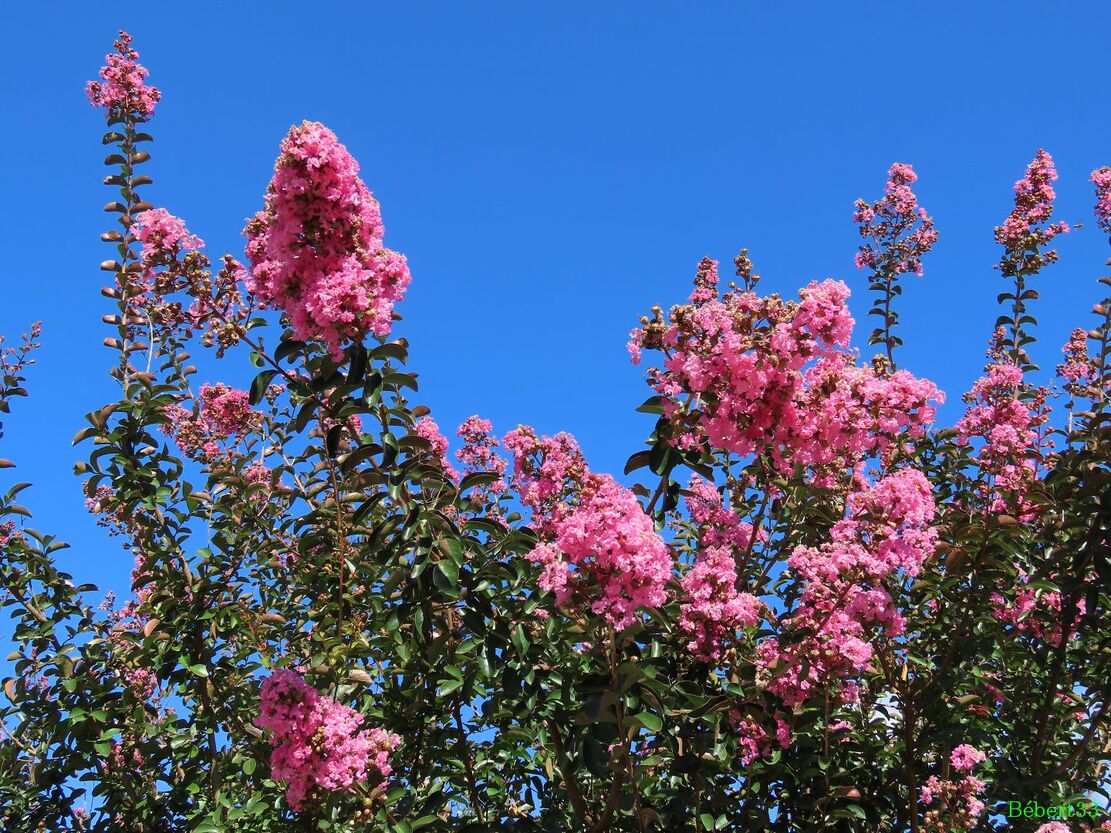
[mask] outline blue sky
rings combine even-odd
[[[43,319],[45,344],[28,382],[33,395],[6,421],[3,456],[16,459],[36,525],[73,543],[62,563],[81,580],[124,591],[131,561],[88,517],[72,464],[87,452],[68,445],[85,412],[115,398],[104,337],[101,261],[110,254],[97,237],[107,227],[101,116],[84,102],[83,83],[94,76],[118,28],[128,28],[164,97],[152,123],[151,201],[183,217],[214,253],[242,254],[242,221],[259,207],[279,141],[290,125],[308,117],[330,125],[360,162],[365,180],[382,203],[388,245],[407,254],[414,277],[398,332],[410,339],[423,400],[446,430],[476,411],[492,419],[500,434],[520,422],[577,435],[595,469],[618,471],[653,423],[633,410],[649,392],[623,349],[628,331],[651,305],[682,301],[701,255],[728,262],[747,245],[767,290],[791,295],[809,280],[833,277],[848,281],[858,322],[870,306],[863,277],[851,264],[858,238],[850,216],[855,197],[878,197],[891,161],[910,162],[919,173],[918,194],[936,221],[942,240],[903,295],[901,365],[938,383],[950,396],[941,421],[957,419],[961,395],[977,374],[1004,282],[991,267],[999,255],[991,230],[1010,210],[1011,188],[1038,146],[1048,148],[1058,163],[1058,218],[1088,222],[1093,201],[1088,172],[1111,161],[1106,52],[1111,10],[1105,2],[872,4],[630,3],[273,4],[150,4],[146,10],[90,4],[15,5],[5,12],[8,68],[0,81],[10,120],[0,139],[5,171],[0,228],[8,277],[0,330],[14,339],[32,320]],[[1091,222],[1059,241],[1063,259],[1037,281],[1042,338],[1034,357],[1049,369],[1072,326],[1085,325],[1110,250]],[[203,365],[205,380],[246,384],[250,369],[235,360]]]

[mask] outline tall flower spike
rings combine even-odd
[[[995,240],[1005,248],[997,267],[1005,277],[1013,278],[1015,282],[1014,292],[1000,294],[1000,303],[1010,301],[1013,307],[1010,318],[1001,316],[998,322],[1009,327],[1009,360],[1027,370],[1033,368],[1024,346],[1034,339],[1026,333],[1024,325],[1028,316],[1025,303],[1036,295],[1026,289],[1026,279],[1058,259],[1057,252],[1047,246],[1056,235],[1069,232],[1069,225],[1063,222],[1049,223],[1056,195],[1052,184],[1058,177],[1052,157],[1040,148],[1027,167],[1024,177],[1015,183],[1014,207],[1002,225],[995,228]]]
[[[249,221],[244,231],[251,268],[246,284],[264,306],[285,310],[299,339],[324,341],[335,359],[341,358],[345,341],[360,342],[369,333],[384,338],[391,329],[394,304],[403,298],[411,277],[404,256],[383,247],[383,227],[377,201],[359,177],[359,165],[332,131],[318,123],[308,121],[292,128],[283,143],[266,194],[264,208]]]
[[[882,324],[870,334],[868,344],[884,344],[889,365],[894,368],[893,349],[903,341],[892,333],[898,321],[898,313],[892,307],[893,297],[901,293],[898,283],[900,275],[908,273],[923,274],[922,259],[938,239],[933,221],[919,204],[910,186],[918,179],[910,164],[896,163],[889,168],[884,198],[870,204],[858,199],[855,204],[854,220],[859,224],[859,233],[868,241],[861,245],[855,259],[856,268],[871,268],[870,288],[879,293],[870,314],[880,316]]]

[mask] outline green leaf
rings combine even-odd
[[[249,401],[251,405],[257,405],[263,398],[265,393],[277,371],[273,369],[268,369],[258,374],[252,382],[249,395]]]
[[[441,574],[446,582],[448,587],[453,588],[457,586],[459,574],[459,569],[455,562],[449,558],[444,558],[436,562],[436,566],[437,572]]]
[[[437,696],[442,697],[454,691],[459,688],[465,683],[462,679],[453,678],[444,682],[437,691]]]

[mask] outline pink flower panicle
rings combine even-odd
[[[1076,397],[1098,394],[1089,388],[1097,378],[1097,368],[1087,349],[1088,334],[1083,328],[1076,328],[1072,332],[1062,350],[1066,360],[1056,368],[1057,375],[1064,383],[1063,387],[1071,396]]]
[[[638,609],[658,607],[667,601],[666,586],[672,575],[673,562],[669,551],[633,494],[608,476],[591,474],[586,480],[578,505],[557,524],[553,541],[535,558],[546,567],[539,586],[555,593],[557,606],[580,600],[618,630],[635,622]],[[552,555],[552,544],[558,550],[558,556]]]
[[[186,453],[197,458],[211,462],[221,455],[218,442],[245,435],[258,424],[259,414],[250,407],[248,392],[234,389],[223,383],[201,385],[199,392],[198,409],[195,413],[179,405],[169,406],[163,411],[168,421],[162,428],[165,434],[173,437],[177,445]]]
[[[718,299],[718,285],[719,281],[718,268],[718,262],[705,256],[699,263],[694,281],[695,287],[689,299],[692,304],[701,304]]]
[[[221,356],[226,348],[236,344],[244,333],[249,310],[245,304],[239,286],[245,275],[242,265],[229,255],[222,257],[222,267],[213,275],[210,261],[203,253],[204,241],[189,232],[183,221],[160,207],[136,214],[129,233],[139,242],[141,273],[124,273],[126,285],[121,284],[119,274],[116,283],[126,301],[132,323],[130,330],[132,337],[147,337],[147,324],[153,326],[155,337],[163,340],[175,337],[190,338],[195,330],[203,330],[203,343],[207,346],[219,345],[217,355]],[[174,296],[180,292],[192,300],[187,308]]]
[[[277,670],[262,685],[260,713],[254,724],[270,732],[273,748],[271,756],[271,776],[287,783],[287,800],[293,811],[300,811],[307,801],[316,799],[329,792],[347,790],[359,782],[384,780],[392,772],[388,758],[401,742],[399,737],[377,728],[363,729],[363,715],[322,695],[291,670]]]
[[[756,625],[760,619],[763,606],[755,596],[749,593],[738,592],[736,568],[733,554],[725,547],[711,547],[700,552],[694,565],[682,578],[683,601],[680,607],[679,627],[690,639],[687,648],[695,656],[705,662],[713,662],[721,658],[722,650],[739,630]]]
[[[698,528],[698,540],[703,548],[720,547],[730,547],[735,551],[745,550],[749,547],[753,533],[752,525],[743,521],[738,513],[725,507],[716,486],[693,474],[688,485],[686,503],[689,515]]]
[[[929,777],[920,790],[919,801],[928,808],[924,815],[924,833],[953,833],[960,830],[972,830],[976,825],[987,806],[978,797],[986,786],[984,782],[970,774],[972,769],[987,759],[984,753],[966,744],[955,747],[950,756],[950,762],[955,770],[964,775],[958,780],[944,780],[935,775]]]
[[[954,769],[960,772],[969,772],[977,765],[986,760],[986,754],[967,744],[960,744],[951,752],[950,761]]]
[[[223,383],[201,385],[200,389],[201,415],[210,434],[218,439],[222,439],[246,433],[254,424],[257,416],[249,404],[249,395],[246,391],[234,389]]]
[[[763,641],[757,649],[757,664],[770,678],[767,689],[791,708],[804,702],[819,686],[830,685],[847,702],[856,695],[852,676],[868,668],[872,657],[870,630],[877,625],[889,638],[902,635],[906,626],[884,582],[899,572],[913,577],[935,549],[938,534],[932,523],[937,511],[928,480],[920,471],[908,468],[897,471],[849,496],[849,515],[832,527],[830,540],[817,547],[797,546],[787,564],[805,582],[797,609],[781,618],[780,628],[795,638],[781,644],[778,637]],[[802,667],[810,668],[806,676],[799,673]]]
[[[858,223],[860,235],[868,241],[860,246],[855,258],[856,268],[871,268],[879,275],[890,278],[906,273],[922,274],[922,259],[937,241],[938,235],[933,221],[919,204],[911,186],[918,179],[910,164],[896,163],[889,168],[884,198],[870,204],[858,199],[855,204],[854,221]]]
[[[657,307],[653,319],[643,319],[638,348],[664,352],[663,368],[649,368],[648,381],[663,400],[663,415],[670,425],[670,442],[679,448],[723,451],[743,457],[766,453],[781,473],[792,474],[800,466],[817,486],[831,487],[845,470],[852,469],[871,456],[895,453],[910,439],[923,435],[944,395],[933,384],[901,370],[894,373],[856,364],[856,354],[847,349],[854,323],[845,304],[850,292],[842,282],[828,281],[807,285],[797,303],[734,289],[718,299],[674,307],[666,321]]]
[[[1027,492],[1038,476],[1038,470],[1052,444],[1044,434],[1050,410],[1046,403],[1048,392],[1042,387],[1032,387],[1023,381],[1023,370],[1016,364],[1003,361],[989,365],[984,376],[977,380],[964,398],[968,408],[955,427],[958,443],[969,444],[976,439],[978,447],[974,459],[985,477],[981,478],[988,512],[1016,512],[1020,519],[1028,520],[1036,515],[1036,505],[1027,500]]]
[[[508,462],[496,451],[500,446],[499,442],[492,434],[492,422],[473,414],[459,426],[456,433],[463,443],[462,447],[456,451],[456,458],[462,466],[464,474],[481,473],[495,474],[498,479],[491,483],[475,486],[471,492],[472,497],[491,508],[494,513],[500,517],[501,512],[500,508],[493,506],[499,497],[509,489],[505,477]]]
[[[106,109],[108,122],[127,121],[141,122],[150,118],[161,95],[158,89],[145,83],[149,71],[138,63],[139,53],[130,46],[132,36],[121,30],[118,39],[114,42],[115,52],[106,55],[106,65],[99,71],[100,81],[89,81],[86,85],[86,93],[91,104]]]
[[[264,208],[246,225],[247,253],[252,267],[246,283],[263,305],[286,311],[298,338],[324,340],[335,358],[342,358],[344,341],[360,342],[368,333],[384,338],[391,329],[394,304],[402,300],[411,277],[404,256],[383,247],[383,228],[378,203],[359,176],[359,165],[331,130],[318,123],[307,121],[291,129],[283,141],[273,177],[267,189]]]
[[[1055,236],[1069,231],[1068,223],[1049,223],[1056,195],[1052,184],[1058,177],[1052,156],[1040,148],[1027,168],[1025,176],[1015,183],[1014,207],[1003,224],[995,229],[995,240],[1004,247],[1005,252],[998,266],[1006,277],[1016,275],[1021,271],[1028,273],[1058,260],[1056,251],[1044,249]]]
[[[1095,186],[1096,200],[1094,211],[1098,227],[1111,236],[1111,167],[1104,166],[1091,172],[1090,181]]]
[[[141,261],[146,268],[153,260],[167,253],[174,254],[204,247],[203,241],[188,231],[183,220],[172,215],[164,208],[155,208],[141,212],[135,216],[130,230],[133,236],[142,244]]]
[[[954,833],[961,830],[973,830],[987,806],[978,798],[985,786],[984,782],[968,774],[958,781],[943,780],[934,775],[929,777],[920,790],[920,802],[928,808],[923,817],[923,833]]]
[[[533,522],[539,532],[550,537],[559,521],[569,513],[578,496],[588,472],[587,465],[575,439],[569,434],[562,432],[552,437],[538,437],[534,430],[527,426],[519,426],[503,438],[502,445],[512,458],[511,484],[521,500],[533,512]]]
[[[632,492],[616,483],[610,476],[590,473],[574,438],[567,434],[538,437],[533,429],[522,425],[504,437],[503,446],[513,457],[512,485],[521,501],[530,509],[541,542],[529,554],[530,559],[541,566],[540,587],[554,594],[556,605],[567,608],[584,606],[619,630],[635,622],[639,608],[659,607],[667,600],[666,586],[672,575],[673,563],[670,552]]]
[[[1029,586],[1030,576],[1023,570],[1019,570],[1017,584],[1006,596],[999,592],[992,593],[990,599],[995,619],[1013,626],[1016,632],[1038,639],[1045,639],[1049,644],[1057,646],[1061,643],[1064,631],[1062,619],[1063,597],[1059,591],[1039,590]],[[1086,600],[1080,597],[1076,602],[1074,622],[1086,612]],[[1070,638],[1076,635],[1074,629],[1070,634]]]
[[[458,482],[460,475],[450,463],[447,455],[449,443],[440,431],[438,424],[431,417],[425,416],[417,420],[413,430],[415,434],[429,442],[431,446],[431,452],[437,464],[446,476],[454,482]]]

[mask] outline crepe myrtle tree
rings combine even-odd
[[[880,356],[864,361],[849,346],[854,324],[843,282],[810,282],[793,300],[763,293],[746,250],[735,259],[736,280],[721,287],[717,261],[702,259],[686,302],[645,316],[628,342],[635,363],[646,365],[652,432],[619,479],[591,468],[573,437],[518,427],[499,437],[479,415],[460,426],[455,450],[417,397],[404,339],[390,337],[410,277],[404,256],[385,247],[381,210],[345,147],[327,127],[306,121],[285,136],[261,209],[246,225],[246,258],[212,257],[180,218],[150,202],[148,123],[161,97],[123,32],[87,95],[107,116],[107,300],[118,399],[91,411],[74,441],[89,453],[76,467],[90,511],[134,561],[130,596],[118,601],[70,578],[84,569],[55,539],[30,527],[18,483],[0,497],[0,577],[12,646],[0,713],[0,827],[7,831],[643,831],[902,831],[1111,829],[1095,812],[1059,820],[1001,815],[1008,801],[1051,808],[1106,794],[1111,746],[1109,355],[1109,300],[1096,304],[1094,329],[1074,331],[1054,378],[1046,382],[1031,358],[1042,272],[1056,260],[1052,158],[1040,150],[1015,189],[1015,209],[996,230],[1003,290],[985,369],[955,427],[934,425],[941,390],[895,364],[900,276],[918,272],[939,235],[915,196],[912,167],[894,164],[881,199],[854,207],[863,241],[855,263],[869,274]],[[18,396],[39,335],[37,324],[20,347],[4,348],[0,411]],[[200,375],[189,358],[197,350],[256,369],[248,391]],[[1111,234],[1111,168],[1095,171],[1097,227]]]

